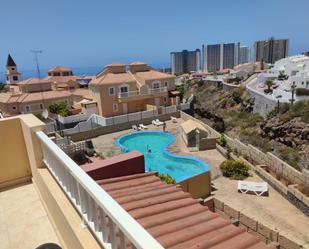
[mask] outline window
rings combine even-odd
[[[304,82],[302,82],[302,85],[304,85]]]
[[[16,69],[14,67],[10,69],[13,71]]]
[[[160,82],[154,82],[153,85],[154,90],[155,89],[160,88]]]
[[[167,103],[167,97],[164,97],[164,103]]]
[[[18,76],[13,76],[13,81],[17,81],[18,80]]]
[[[128,92],[128,86],[120,86],[120,91],[121,93],[125,93]]]
[[[109,87],[109,96],[111,96],[115,95],[115,88],[113,87]]]
[[[13,106],[12,109],[15,110],[16,110],[16,106]]]
[[[166,87],[168,87],[168,82],[166,80],[164,83],[165,88]]]
[[[40,104],[39,106],[42,111],[44,108],[43,104]]]
[[[25,109],[26,113],[30,112],[30,106],[25,106]]]
[[[118,104],[113,104],[113,112],[117,112],[118,110]]]

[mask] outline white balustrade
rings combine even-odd
[[[118,98],[126,98],[140,95],[139,91],[130,91],[126,92],[118,92]]]
[[[149,90],[149,94],[154,94],[167,92],[167,87],[163,87],[161,88],[150,88]]]
[[[58,183],[72,203],[79,212],[88,228],[92,230],[98,241],[102,244],[104,248],[110,248],[114,249],[119,248],[123,249],[126,248],[126,242],[130,242],[133,248],[142,249],[164,249],[161,245],[104,190],[90,177],[67,155],[43,132],[41,131],[36,133],[41,145],[43,156],[43,160],[45,164]]]

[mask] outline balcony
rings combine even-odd
[[[140,92],[138,91],[130,91],[126,92],[119,92],[118,94],[118,98],[127,98],[137,96],[141,95],[140,94]]]
[[[0,189],[9,187],[18,190],[16,194],[20,196],[24,191],[17,188],[20,183],[33,181],[31,189],[33,195],[37,191],[37,204],[27,200],[28,195],[18,199],[19,215],[28,216],[21,219],[14,218],[15,214],[8,217],[15,222],[9,225],[12,229],[5,232],[10,235],[13,228],[24,227],[23,220],[26,220],[25,229],[27,233],[19,232],[30,238],[37,238],[30,241],[25,248],[34,248],[42,243],[55,242],[66,248],[127,248],[128,244],[133,248],[147,248],[162,249],[163,247],[102,188],[68,156],[43,132],[45,125],[32,115],[28,114],[0,121],[0,135],[4,142],[0,149],[1,164],[8,166],[0,168]],[[22,244],[21,236],[11,235],[8,241],[12,244],[4,248],[18,248],[16,244]],[[40,227],[44,225],[41,216],[42,211],[39,211],[39,206],[46,208],[45,222],[49,228],[38,232]],[[8,215],[16,211],[12,205],[4,205]],[[13,194],[2,194],[1,198],[5,200],[9,197],[14,199]],[[0,222],[2,217],[0,211]],[[24,208],[27,214],[23,213]]]
[[[153,95],[158,95],[162,93],[167,93],[167,87],[163,87],[161,88],[149,88],[147,92],[145,93],[141,93],[138,89],[137,91],[119,92],[118,94],[118,98],[120,99],[124,99],[132,97],[137,97]]]
[[[153,88],[149,89],[149,94],[154,95],[156,95],[162,93],[166,93],[167,91],[167,87],[164,87],[160,88]]]

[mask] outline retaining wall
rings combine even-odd
[[[204,202],[204,205],[208,206],[208,208],[214,212],[218,213],[222,218],[230,219],[232,223],[236,226],[244,228],[248,232],[258,237],[267,244],[271,244],[280,249],[295,249],[308,248],[308,244],[304,244],[307,243],[294,238],[288,238],[279,232],[268,227],[256,220],[251,218],[216,198],[210,198]]]

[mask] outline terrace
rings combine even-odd
[[[0,135],[4,142],[0,146],[1,169],[0,180],[0,235],[3,248],[35,248],[42,243],[53,242],[58,244],[63,248],[155,248],[189,248],[184,245],[197,246],[204,248],[224,248],[228,245],[233,245],[233,248],[274,248],[271,245],[267,246],[256,237],[249,234],[243,229],[232,226],[229,221],[225,220],[210,212],[207,207],[202,206],[176,186],[167,186],[162,183],[153,175],[149,179],[147,173],[143,176],[161,186],[159,190],[147,185],[148,192],[144,194],[143,185],[144,180],[134,175],[108,179],[97,182],[72,160],[44,133],[45,125],[31,114],[0,120]],[[214,175],[219,175],[217,167],[224,158],[215,150],[204,153],[187,151],[180,137],[177,133],[182,120],[178,118],[178,124],[167,122],[167,129],[177,135],[176,142],[169,149],[175,153],[195,155],[208,162]],[[127,183],[130,187],[130,196],[119,197],[126,188]],[[137,217],[133,216],[139,212],[143,217],[145,211],[149,217],[149,222],[144,223],[148,218]],[[160,227],[163,223],[172,236],[164,236],[164,229]],[[136,210],[127,207],[137,203],[136,198],[140,200]],[[149,202],[147,197],[150,192],[155,197]],[[194,222],[188,217],[194,213]],[[180,219],[189,222],[184,226]],[[178,201],[179,198],[185,198],[186,202]],[[165,197],[161,198],[160,191],[164,192]],[[173,202],[177,202],[177,210],[174,206]],[[203,223],[198,222],[203,215]],[[194,209],[189,208],[190,205],[194,205]],[[188,231],[187,226],[193,229]],[[160,209],[164,214],[158,213]],[[134,194],[137,189],[138,195]],[[142,207],[144,211],[140,213]]]

